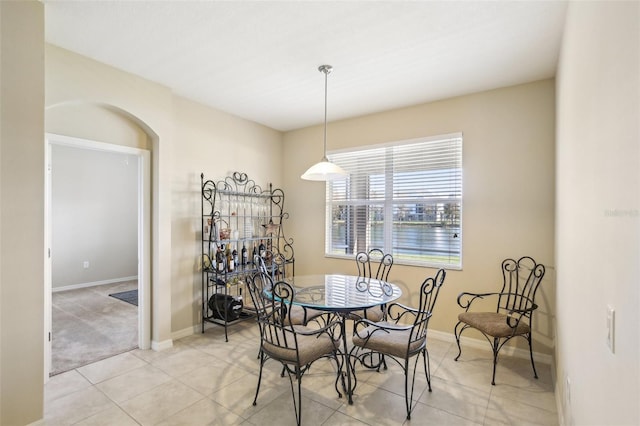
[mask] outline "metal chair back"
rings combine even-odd
[[[393,266],[393,256],[390,254],[386,254],[380,249],[375,248],[365,252],[359,252],[356,256],[356,261],[358,269],[358,275],[362,277],[379,279],[386,281],[392,266]]]
[[[536,307],[535,302],[535,297],[539,286],[545,274],[545,267],[541,264],[537,264],[533,258],[525,256],[517,260],[511,259],[506,259],[502,262],[503,284],[499,297],[497,308],[497,312],[508,314],[514,312],[523,312],[523,317],[531,324],[532,315]]]

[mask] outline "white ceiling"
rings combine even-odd
[[[324,75],[317,70],[319,65],[330,64],[335,68],[328,78],[328,120],[332,121],[555,76],[567,1],[183,1],[94,1],[42,0],[45,5],[46,41],[171,88],[176,94],[282,131],[322,123],[324,116]]]

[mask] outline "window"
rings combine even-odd
[[[328,182],[326,188],[326,228],[325,251],[327,256],[351,257],[358,252],[376,248],[392,254],[396,263],[427,266],[461,268],[462,226],[462,133],[411,140],[330,153],[328,158],[349,172],[348,179]]]

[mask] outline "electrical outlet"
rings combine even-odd
[[[83,263],[83,267],[84,269],[88,269],[90,265],[89,261],[84,261]]]
[[[609,305],[607,308],[607,316],[606,320],[607,328],[607,345],[611,352],[611,353],[615,353],[615,311],[613,307]]]

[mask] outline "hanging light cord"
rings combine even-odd
[[[327,125],[327,106],[328,100],[327,102],[328,84],[327,82],[328,78],[328,74],[332,71],[332,67],[329,65],[323,65],[319,67],[319,71],[323,72],[325,76],[324,104],[324,123],[323,146],[323,156],[322,161],[328,161],[326,154]]]

